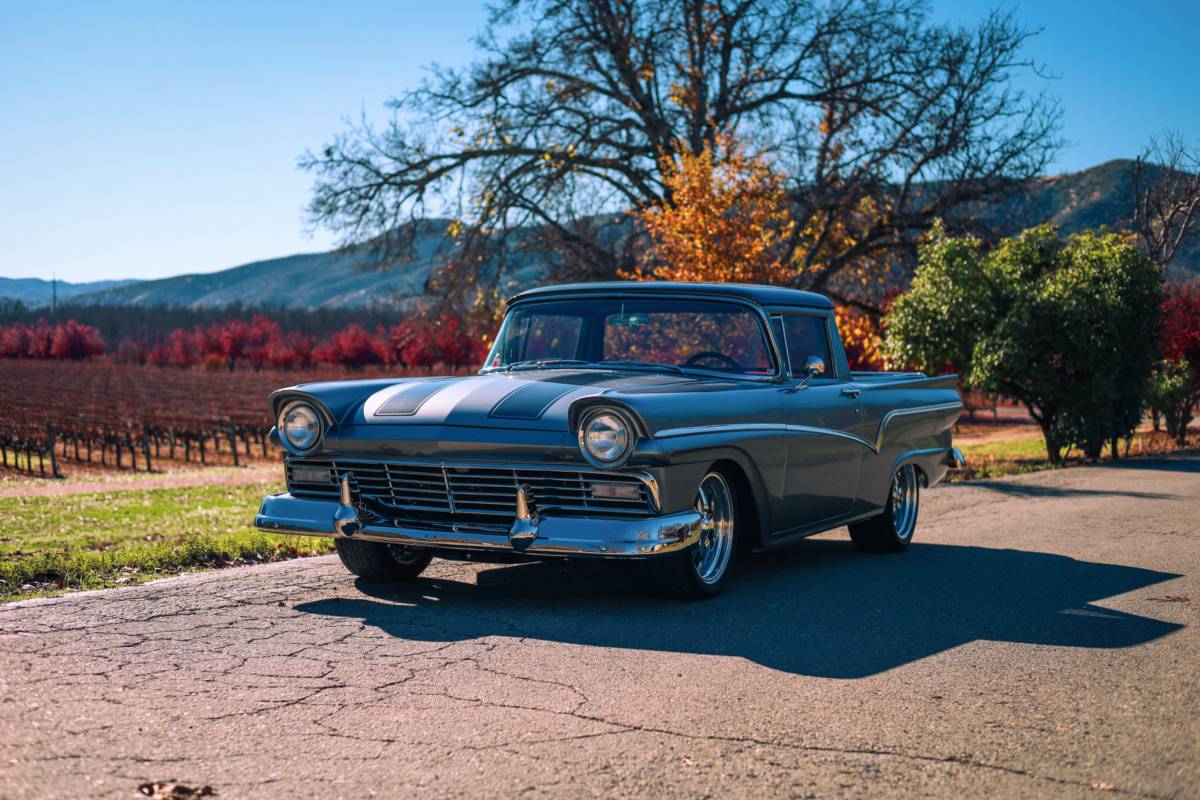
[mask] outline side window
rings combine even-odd
[[[826,366],[826,372],[820,377],[835,378],[835,368],[832,357],[825,318],[821,316],[796,314],[783,315],[784,336],[793,375],[798,376],[803,374],[804,366],[809,357],[815,356],[822,359]]]

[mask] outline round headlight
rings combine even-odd
[[[600,410],[588,414],[583,420],[580,431],[580,444],[585,456],[604,464],[610,464],[620,461],[631,449],[634,437],[629,425],[625,419],[615,412]]]
[[[319,414],[310,404],[298,402],[285,407],[280,416],[278,428],[285,441],[293,448],[301,451],[308,450],[316,444],[320,437],[322,428]]]

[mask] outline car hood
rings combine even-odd
[[[685,375],[592,369],[588,370],[537,370],[458,377],[417,378],[400,380],[347,381],[302,385],[279,391],[272,397],[277,409],[285,400],[299,395],[316,401],[326,409],[332,421],[342,426],[421,425],[522,428],[540,430],[568,430],[571,405],[582,399],[594,396],[611,396],[614,400],[658,393],[691,392],[731,386],[729,381]]]

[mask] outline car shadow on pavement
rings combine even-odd
[[[1078,488],[1016,483],[997,480],[975,480],[961,485],[1014,496],[1029,497],[1119,497],[1141,499],[1180,499],[1181,495],[1125,490],[1082,489]]]
[[[1137,457],[1124,459],[1120,461],[1088,466],[1098,469],[1128,469],[1173,472],[1200,473],[1200,449],[1187,449],[1173,452],[1164,456],[1151,458]]]
[[[331,598],[296,605],[300,612],[360,620],[391,635],[419,641],[459,641],[488,636],[512,636],[572,644],[740,657],[789,673],[836,678],[865,677],[977,640],[1093,648],[1128,648],[1169,634],[1183,626],[1095,606],[1094,602],[1180,576],[1133,567],[1082,561],[1059,555],[1013,550],[917,543],[900,555],[870,556],[857,553],[848,542],[809,541],[797,546],[743,558],[724,595],[701,603],[672,602],[647,595],[640,572],[625,565],[592,562],[542,563],[485,567],[472,583],[425,577],[404,585],[386,585],[360,580],[355,584],[364,596]]]

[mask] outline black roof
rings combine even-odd
[[[799,306],[823,308],[833,308],[829,298],[816,293],[774,286],[751,284],[636,281],[613,281],[556,285],[525,290],[510,298],[509,303],[527,299],[588,293],[598,294],[649,293],[663,293],[697,295],[711,295],[740,298],[769,306]]]

